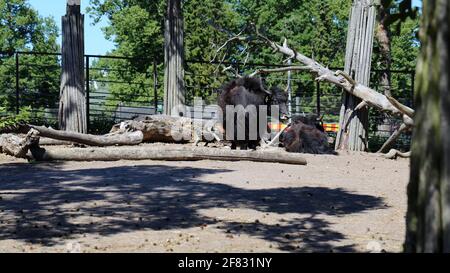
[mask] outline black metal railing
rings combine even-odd
[[[104,133],[115,123],[141,115],[161,113],[163,106],[163,63],[150,58],[140,58],[119,56],[85,55],[86,108],[90,133]],[[18,113],[25,107],[31,108],[32,116],[43,123],[57,127],[57,117],[59,97],[61,61],[59,53],[31,52],[0,52],[0,106],[7,111],[1,114]],[[216,104],[218,92],[223,84],[236,76],[231,71],[240,74],[249,74],[257,69],[282,67],[286,65],[273,64],[214,62],[199,60],[187,60],[185,66],[186,104],[192,104],[194,97],[200,97],[208,104]],[[316,82],[313,76],[304,71],[292,71],[290,76],[291,108],[293,114],[306,113],[313,113],[324,116],[325,123],[338,123],[343,91],[333,85]],[[397,118],[389,117],[375,109],[370,109],[370,146],[376,148],[384,141],[400,122]],[[400,102],[413,107],[414,70],[391,70],[392,82],[391,92]],[[275,73],[262,76],[269,87],[275,85],[286,88],[288,79],[286,73]],[[381,89],[378,78],[382,70],[372,70],[370,86],[376,89]],[[410,135],[404,134],[397,148],[409,146]],[[232,67],[227,72],[223,72],[222,67]]]

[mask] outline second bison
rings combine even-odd
[[[326,154],[337,154],[329,145],[328,140],[328,135],[324,131],[321,120],[317,118],[318,117],[313,115],[307,116],[302,116],[301,115],[292,117],[292,124],[285,131],[282,138],[282,143],[286,151],[294,153]]]

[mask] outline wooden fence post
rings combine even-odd
[[[372,54],[376,15],[376,0],[354,0],[350,16],[346,50],[345,65],[345,72],[353,78],[358,83],[369,87],[370,80],[371,60]],[[364,151],[368,149],[368,110],[366,106],[361,109],[356,109],[361,100],[345,91],[343,98],[340,114],[340,125],[336,141],[336,150]]]

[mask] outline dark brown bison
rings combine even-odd
[[[299,115],[292,117],[291,126],[288,127],[282,136],[281,141],[286,151],[294,153],[328,154],[337,154],[329,145],[328,140],[328,136],[324,130],[321,119],[314,115]]]
[[[261,79],[252,77],[243,77],[231,81],[222,87],[220,95],[218,99],[218,104],[222,111],[222,120],[226,135],[225,139],[232,141],[232,148],[234,149],[238,146],[242,149],[250,148],[254,150],[259,143],[261,138],[261,133],[267,132],[267,116],[274,116],[277,114],[283,120],[288,119],[287,103],[288,97],[286,92],[276,87],[269,90],[266,89]],[[278,106],[279,113],[271,113],[271,106]],[[233,126],[227,128],[227,122],[229,127],[232,121]],[[264,117],[260,115],[264,112]]]

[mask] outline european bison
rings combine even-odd
[[[329,145],[328,140],[328,135],[324,131],[323,125],[321,119],[314,115],[304,116],[299,115],[292,117],[292,122],[290,127],[286,129],[282,137],[281,141],[286,151],[294,153],[328,154],[337,154]]]
[[[323,125],[323,116],[319,118],[317,115],[313,114],[304,114],[300,115],[296,115],[292,116],[291,121],[292,124],[295,124],[300,122],[314,127],[321,131],[321,132],[325,132]]]
[[[226,140],[232,141],[232,150],[238,146],[242,149],[250,148],[255,150],[261,139],[261,132],[267,132],[267,115],[274,115],[277,113],[270,113],[271,106],[278,106],[279,116],[282,121],[288,119],[287,103],[288,97],[286,92],[278,88],[272,88],[268,91],[264,86],[260,78],[246,77],[242,77],[231,81],[222,87],[221,93],[218,99],[218,104],[220,107],[223,115],[222,120],[226,135]],[[227,130],[227,115],[228,117],[228,122],[233,122],[233,128]],[[264,117],[260,115],[264,112]]]

